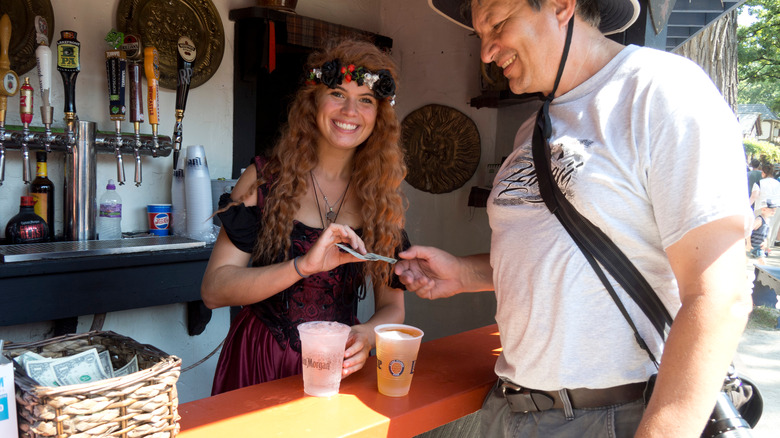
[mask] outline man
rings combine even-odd
[[[774,176],[774,165],[770,163],[765,163],[760,167],[761,174],[761,178],[757,183],[753,185],[749,200],[754,207],[754,214],[757,218],[761,213],[760,206],[764,204],[770,199],[780,199],[780,182]],[[780,221],[778,216],[773,216],[770,222],[769,236],[768,243],[770,247],[776,245],[777,237],[780,232]]]
[[[436,299],[464,292],[495,291],[503,352],[495,365],[499,380],[485,401],[482,412],[483,436],[562,437],[699,437],[709,415],[751,309],[744,273],[747,199],[744,193],[744,161],[739,124],[708,77],[690,61],[667,53],[634,46],[624,47],[604,37],[599,30],[599,12],[592,0],[543,0],[537,6],[526,0],[472,0],[473,28],[481,40],[481,61],[501,66],[513,93],[556,93],[550,107],[552,168],[558,185],[578,211],[604,231],[641,271],[675,319],[665,345],[640,309],[612,282],[642,336],[661,363],[653,395],[645,409],[641,394],[645,382],[656,370],[645,351],[640,349],[628,324],[577,246],[540,199],[531,151],[533,120],[521,124],[513,151],[499,171],[487,205],[492,233],[491,253],[457,257],[435,248],[415,246],[403,253],[395,271],[410,290],[425,298]],[[536,406],[510,406],[518,393],[527,395]],[[573,25],[568,56],[563,56],[568,32]],[[555,86],[560,67],[562,71],[557,91]]]
[[[748,172],[748,192],[749,196],[751,195],[754,185],[758,183],[762,178],[761,162],[757,159],[752,159],[750,165],[750,169]],[[751,206],[752,208],[755,202],[751,200]]]
[[[778,206],[770,198],[760,204],[758,209],[760,213],[755,219],[750,238],[751,249],[750,256],[756,258],[758,264],[766,264],[764,256],[768,256],[768,250],[770,246],[768,239],[770,227],[770,222],[775,213]]]

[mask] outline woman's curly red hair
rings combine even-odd
[[[300,207],[299,201],[307,191],[310,182],[309,173],[317,163],[317,141],[320,135],[316,122],[316,95],[325,84],[304,84],[290,104],[288,121],[263,171],[259,173],[255,188],[266,182],[261,175],[274,175],[263,209],[263,225],[260,230],[252,258],[261,264],[269,264],[288,259],[291,245],[290,237],[293,225],[293,219]],[[400,145],[400,124],[393,108],[388,100],[379,100],[374,130],[365,142],[355,150],[350,192],[362,207],[362,238],[370,252],[391,256],[401,244],[405,217],[406,201],[400,187],[406,173],[403,151]],[[312,54],[307,61],[307,71],[333,59],[339,59],[343,65],[361,66],[373,72],[384,69],[390,72],[397,84],[397,69],[391,58],[367,41],[343,40],[325,49]],[[363,264],[374,285],[389,283],[392,266],[384,263]]]

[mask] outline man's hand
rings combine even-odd
[[[394,271],[406,286],[408,290],[414,292],[421,298],[430,299],[446,298],[461,292],[471,291],[492,290],[492,271],[489,264],[489,258],[487,254],[465,257],[457,257],[437,248],[421,246],[414,246],[398,254],[401,260],[395,265]]]

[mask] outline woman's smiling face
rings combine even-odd
[[[321,134],[320,145],[346,149],[355,148],[364,142],[372,133],[376,122],[378,103],[373,91],[366,86],[359,86],[354,81],[341,84],[332,89],[323,86],[317,97],[317,124]]]

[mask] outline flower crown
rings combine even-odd
[[[357,67],[353,64],[343,66],[338,58],[333,60],[326,62],[319,68],[311,69],[306,78],[306,83],[311,85],[319,82],[327,86],[332,89],[346,81],[348,83],[354,80],[359,87],[365,85],[374,92],[374,95],[380,100],[384,99],[388,100],[391,106],[395,106],[395,90],[396,86],[393,77],[389,71],[383,69],[373,73],[367,69],[361,66]]]

